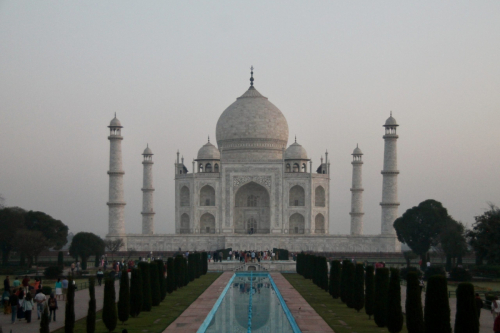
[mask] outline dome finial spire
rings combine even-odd
[[[210,143],[210,137],[208,135],[208,143]]]
[[[251,87],[253,87],[253,82],[254,80],[253,75],[253,71],[254,67],[252,65],[251,68],[251,77],[250,79]]]
[[[295,134],[295,143],[297,143],[297,138]]]
[[[390,116],[392,117],[392,109],[390,112]]]

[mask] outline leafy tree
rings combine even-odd
[[[355,272],[353,286],[353,308],[359,312],[364,306],[364,299],[365,295],[364,294],[365,288],[364,284],[365,274],[363,264],[360,263],[355,265]]]
[[[341,266],[340,261],[336,260],[331,261],[330,270],[330,281],[329,290],[330,294],[334,299],[338,299],[340,296],[340,288],[341,270]]]
[[[31,230],[40,231],[47,240],[48,242],[48,247],[56,250],[60,250],[67,242],[68,231],[68,227],[63,223],[59,220],[54,219],[49,215],[42,212],[36,211],[30,211],[25,214],[25,223],[26,229]]]
[[[98,256],[104,252],[104,241],[98,236],[92,233],[86,232],[78,232],[73,238],[69,250],[70,255],[74,257],[79,256],[82,261],[82,265],[87,263],[89,257],[93,255]]]
[[[5,199],[1,193],[0,195],[0,209],[6,208],[5,207]]]
[[[93,333],[95,332],[96,320],[96,309],[95,288],[95,279],[96,278],[93,277],[89,278],[89,294],[90,298],[88,307],[88,311],[86,319],[86,333]]]
[[[450,219],[440,236],[440,246],[445,254],[449,257],[453,259],[463,256],[468,252],[465,226],[460,222]]]
[[[47,249],[49,245],[48,241],[40,231],[32,230],[18,230],[14,237],[14,249],[24,254],[28,259],[28,267],[32,267],[31,266],[34,260],[38,255],[42,251]]]
[[[447,281],[445,277],[441,275],[435,275],[430,277],[427,284],[426,293],[424,312],[425,333],[452,333],[450,322],[450,310],[447,289]]]
[[[130,315],[135,318],[139,315],[142,309],[143,298],[142,289],[142,276],[141,271],[137,268],[133,268],[131,272],[130,293]]]
[[[115,239],[108,239],[104,240],[104,244],[106,249],[112,254],[112,261],[114,261],[114,254],[120,250],[124,245],[124,243],[123,239],[119,238]]]
[[[402,330],[403,326],[403,316],[401,304],[401,291],[399,269],[393,268],[389,271],[391,271],[388,294],[387,317],[387,326],[390,333],[398,333]]]
[[[454,331],[456,333],[479,333],[479,322],[474,295],[474,286],[470,283],[463,282],[459,284],[456,291],[457,300],[456,307],[456,311]]]
[[[115,301],[116,299],[114,279],[109,277],[105,279],[104,298],[102,314],[102,319],[105,325],[109,332],[111,332],[116,328],[117,324],[117,310]]]
[[[403,251],[403,255],[405,259],[407,266],[407,268],[409,268],[411,264],[411,260],[418,258],[418,255],[412,251]]]
[[[406,318],[406,326],[409,333],[424,333],[424,325],[422,304],[421,295],[421,288],[419,284],[419,278],[418,273],[414,271],[410,271],[407,275],[406,304],[405,302]]]
[[[375,289],[374,312],[374,320],[378,327],[385,327],[387,324],[388,299],[389,279],[389,270],[386,268],[377,268],[375,276]]]
[[[490,209],[483,214],[475,217],[475,222],[471,229],[467,234],[469,239],[469,243],[472,247],[476,255],[476,264],[481,265],[483,260],[487,260],[489,264],[500,264],[500,248],[498,245],[498,239],[500,239],[500,209],[496,206],[490,203]]]
[[[58,254],[58,266],[61,268],[65,267],[64,266],[64,256],[63,251],[59,251]]]
[[[10,207],[6,208],[0,209],[0,249],[2,253],[2,264],[7,265],[10,252],[11,252],[15,244],[14,239],[17,231],[24,229],[25,225],[25,211],[18,207]]]
[[[374,313],[374,301],[375,297],[374,274],[374,266],[367,266],[366,268],[365,281],[365,311],[368,316],[369,314],[369,319],[371,319],[371,317]]]
[[[414,253],[419,254],[425,263],[425,257],[431,246],[437,245],[440,239],[441,232],[450,220],[447,209],[443,207],[441,203],[434,200],[430,199],[422,202],[418,205],[407,210],[402,216],[395,220],[394,225],[397,235],[399,241],[408,245]]]
[[[49,323],[49,317],[48,308],[49,307],[45,306],[43,311],[40,324],[40,328],[39,332],[42,333],[48,333],[50,332]]]
[[[177,289],[176,283],[176,279],[174,273],[174,258],[171,257],[167,259],[167,271],[166,286],[166,290],[169,294],[173,292],[173,291]]]
[[[75,321],[75,306],[74,302],[75,296],[75,288],[73,282],[73,278],[69,276],[68,283],[67,298],[65,310],[65,324],[64,329],[65,333],[73,333],[74,329]]]
[[[119,300],[118,303],[118,318],[122,323],[126,322],[129,318],[130,310],[130,289],[128,272],[125,268],[122,272],[120,280]]]
[[[146,262],[139,262],[138,266],[141,272],[142,284],[142,296],[143,294],[142,310],[147,312],[151,311],[152,304],[151,285],[150,271],[149,266],[150,264]]]
[[[149,263],[150,276],[151,296],[152,306],[157,306],[160,304],[161,300],[161,294],[159,276],[158,270],[159,271],[158,265],[154,262],[150,264]]]

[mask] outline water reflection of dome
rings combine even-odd
[[[257,330],[268,324],[270,320],[271,304],[271,298],[276,296],[271,295],[271,288],[260,288],[260,295],[257,291],[257,284],[262,282],[264,278],[254,279],[253,282],[253,286],[256,290],[256,292],[253,296],[252,309],[252,331]],[[246,329],[248,326],[248,297],[237,297],[234,307],[235,309],[235,316],[239,325]],[[250,287],[250,282],[245,278],[245,291]],[[275,309],[271,310],[275,312]]]

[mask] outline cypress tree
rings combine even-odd
[[[184,286],[184,271],[183,267],[184,259],[182,255],[179,255],[175,257],[174,262],[174,269],[175,287],[180,288]]]
[[[374,266],[367,266],[366,268],[365,281],[365,311],[369,318],[369,320],[374,313],[375,286],[374,283]]]
[[[425,333],[451,333],[450,314],[450,310],[447,289],[447,281],[445,277],[441,275],[434,275],[429,278],[427,283],[425,303],[424,313]]]
[[[167,268],[166,289],[167,293],[171,293],[175,290],[177,289],[176,284],[176,280],[174,274],[174,258],[171,257],[167,259]]]
[[[340,296],[340,284],[341,270],[341,266],[340,261],[336,260],[335,260],[331,262],[330,275],[330,290],[329,290],[331,295],[334,299],[338,299]]]
[[[89,293],[90,299],[88,305],[88,311],[86,319],[86,332],[89,333],[93,333],[95,332],[96,320],[96,309],[95,288],[95,279],[96,278],[92,277],[89,280]]]
[[[116,297],[115,290],[114,279],[110,278],[105,278],[104,297],[102,315],[102,320],[109,332],[112,332],[116,328],[117,324],[117,320]]]
[[[322,273],[322,287],[327,293],[329,290],[329,286],[328,269],[328,265],[326,257],[321,257],[322,259],[321,263],[323,272]]]
[[[401,291],[399,269],[393,268],[391,271],[388,294],[387,317],[387,327],[390,333],[398,333],[402,330],[403,326],[403,317],[401,305]]]
[[[72,277],[69,277],[68,281],[67,300],[65,310],[65,325],[64,329],[65,333],[73,333],[74,329],[75,321],[75,311],[74,304],[75,290]]]
[[[118,304],[118,318],[122,323],[122,324],[128,320],[130,312],[130,291],[129,278],[128,273],[126,269],[124,269],[121,276],[120,281],[119,299]]]
[[[196,265],[195,254],[193,253],[188,255],[188,269],[189,281],[194,281],[196,273]]]
[[[355,310],[360,311],[364,306],[364,296],[365,298],[364,291],[365,291],[364,280],[365,279],[364,274],[365,274],[363,264],[359,263],[355,265],[355,273],[353,285],[353,306]]]
[[[479,333],[479,320],[476,307],[474,296],[474,287],[471,283],[463,282],[458,285],[456,292],[457,300],[456,307],[456,311],[454,331],[456,333]]]
[[[50,332],[49,325],[49,319],[48,306],[45,306],[43,311],[40,324],[40,328],[39,332],[42,333],[48,333]],[[1,333],[1,329],[0,331]],[[11,331],[12,333],[12,330]]]
[[[202,252],[201,261],[202,259],[202,275],[206,275],[208,270],[208,256],[207,252]]]
[[[165,299],[167,293],[166,288],[165,270],[165,266],[163,260],[155,260],[156,263],[158,267],[158,275],[160,287],[161,302],[162,301]]]
[[[139,315],[142,309],[143,302],[142,285],[142,276],[141,271],[137,268],[133,268],[131,272],[130,293],[130,315],[135,318]]]
[[[424,333],[424,325],[422,304],[421,295],[421,289],[419,283],[418,276],[418,272],[412,271],[407,274],[406,302],[405,306],[406,312],[406,326],[409,333]]]
[[[142,297],[143,295],[142,309],[140,310],[148,312],[151,311],[152,304],[151,285],[150,280],[151,282],[150,274],[149,263],[145,262],[140,262],[138,266],[141,272],[142,284]]]
[[[341,275],[340,294],[341,302],[346,303],[348,297],[347,296],[347,279],[348,269],[346,269],[350,262],[349,260],[343,260],[342,264]]]
[[[355,307],[354,300],[354,287],[355,269],[354,265],[351,261],[347,261],[346,265],[347,266],[342,268],[346,270],[346,298],[346,304],[349,308],[353,308]]]
[[[386,268],[377,268],[375,276],[375,289],[374,312],[374,320],[378,327],[385,327],[387,324],[387,313],[388,299],[389,277],[389,270]]]
[[[182,262],[183,268],[183,274],[184,282],[183,286],[187,286],[189,284],[190,280],[188,266],[187,258],[183,258],[183,264]]]
[[[64,256],[63,251],[59,251],[58,254],[58,267],[63,268],[64,266]]]
[[[161,294],[158,269],[158,265],[157,264],[153,262],[153,263],[149,264],[150,275],[151,297],[151,303],[153,306],[157,306],[160,304],[161,300]]]

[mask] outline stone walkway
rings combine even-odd
[[[32,321],[28,324],[23,318],[20,322],[17,318],[15,324],[11,325],[11,315],[3,315],[3,308],[0,317],[0,325],[5,333],[30,333],[39,332],[40,322],[37,318],[36,308],[32,313]],[[88,289],[86,289],[75,292],[75,317],[77,321],[87,316],[88,306],[88,302],[90,298]],[[58,309],[56,312],[56,322],[52,321],[50,324],[50,331],[53,331],[64,326],[65,311],[66,301],[58,301]],[[97,285],[95,289],[96,303],[97,311],[101,310],[103,306],[104,284],[100,287]],[[116,299],[118,302],[119,288],[119,281],[115,281]]]
[[[170,325],[162,333],[176,332],[174,333],[196,333],[199,328],[213,307],[222,292],[234,273],[235,272],[225,272],[199,297]]]
[[[285,279],[281,273],[270,273],[273,279],[295,320],[302,332],[315,333],[332,333],[334,332],[318,313],[314,310],[291,284]]]

